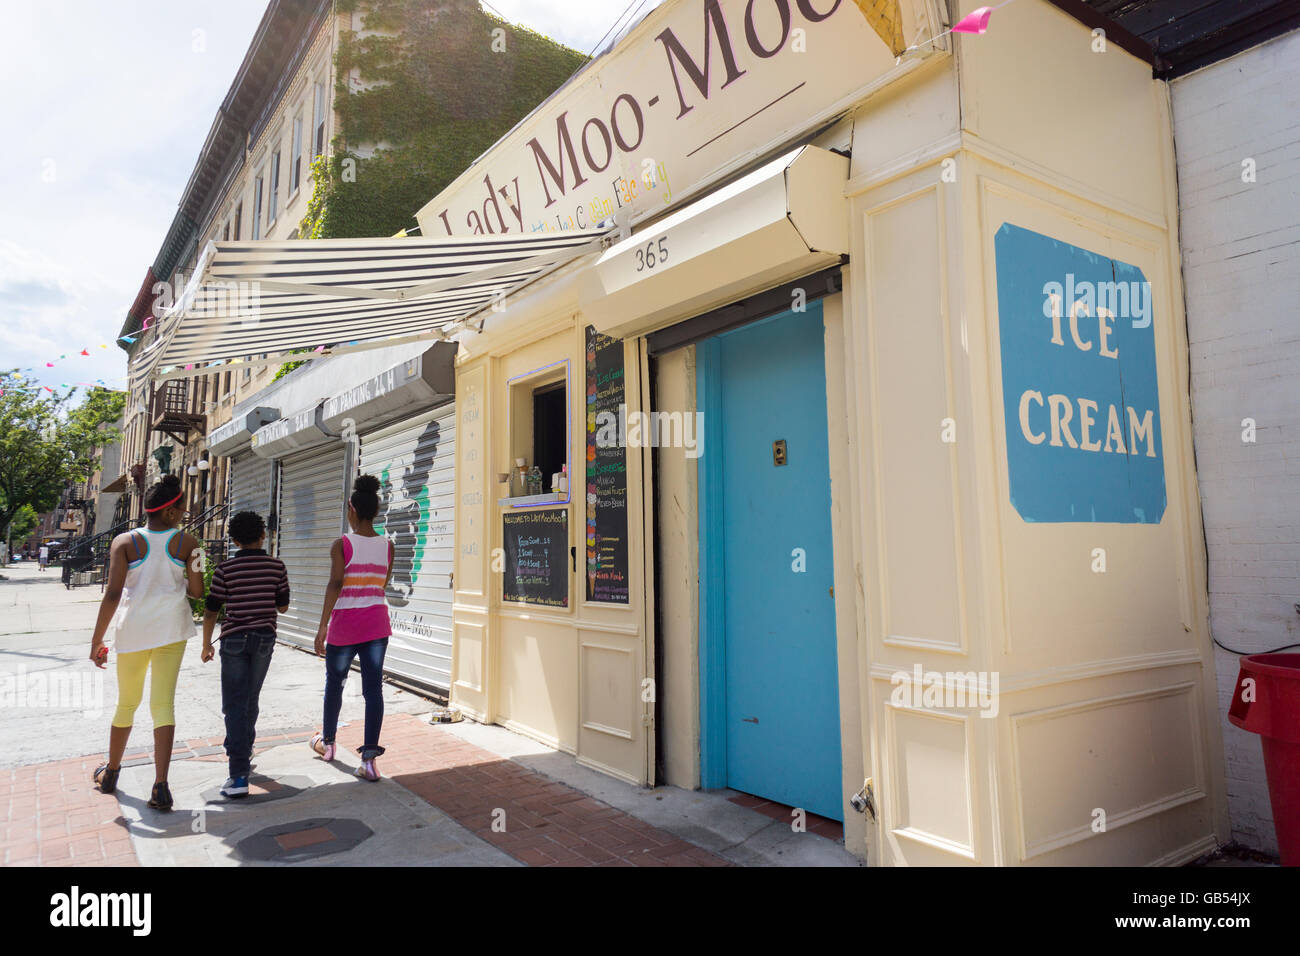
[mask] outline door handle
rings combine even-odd
[[[747,722],[755,724],[759,724],[759,719],[756,717],[745,717],[747,718],[742,718],[743,722]]]

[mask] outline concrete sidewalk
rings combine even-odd
[[[32,567],[6,568],[0,586],[0,680],[27,692],[0,702],[0,843],[3,865],[362,865],[537,866],[863,865],[843,848],[836,824],[811,818],[807,832],[795,832],[786,809],[729,791],[691,792],[672,787],[638,788],[579,766],[573,758],[494,725],[427,723],[432,702],[386,684],[384,742],[389,752],[378,762],[387,779],[374,784],[354,777],[363,711],[358,679],[349,680],[341,722],[339,759],[327,766],[305,742],[319,722],[324,665],[313,655],[278,646],[263,694],[252,795],[229,802],[216,792],[226,775],[218,664],[201,664],[196,641],[186,655],[177,696],[177,742],[169,777],[177,808],[166,815],[146,808],[153,777],[147,704],[141,705],[116,796],[104,796],[90,783],[90,772],[101,760],[116,694],[112,667],[98,672],[86,658],[99,597],[97,589],[64,590],[54,568],[42,575]],[[43,683],[47,700],[33,692]]]

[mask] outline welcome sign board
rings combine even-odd
[[[1159,523],[1167,507],[1153,320],[1149,283],[1137,267],[1005,222],[994,236],[1006,440],[1011,503],[1026,522]]]
[[[614,49],[528,117],[417,214],[423,236],[493,234],[590,228],[622,212],[634,218],[662,210],[727,171],[838,114],[900,66],[852,0],[669,0],[644,18]],[[919,22],[930,23],[930,0],[902,0],[904,35],[915,36]]]

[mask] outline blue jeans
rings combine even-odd
[[[230,777],[248,776],[259,709],[259,696],[268,670],[275,644],[275,632],[267,627],[237,633],[222,637],[220,651],[223,713],[225,717],[226,737],[224,743],[228,758]]]
[[[361,752],[362,760],[369,760],[386,752],[378,743],[383,720],[384,708],[382,685],[383,664],[388,644],[388,637],[351,645],[327,644],[325,653],[326,677],[322,734],[325,742],[334,742],[338,718],[342,702],[342,691],[354,657],[359,658],[365,709],[364,743]]]

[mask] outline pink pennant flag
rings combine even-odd
[[[188,364],[185,366],[185,370],[191,370],[195,367],[194,366],[193,364]]]
[[[52,368],[54,367],[54,363],[48,362],[47,361],[46,366],[47,367]]]
[[[960,20],[957,24],[952,27],[951,32],[956,33],[983,34],[987,31],[989,20],[994,9],[986,6],[977,9]]]
[[[322,345],[317,347],[312,351],[318,352],[322,352],[326,346]]]
[[[89,354],[88,350],[83,349],[80,354],[83,356],[89,356]]]

